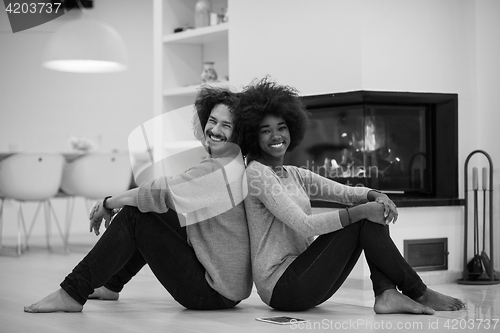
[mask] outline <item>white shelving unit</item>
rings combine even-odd
[[[194,21],[196,0],[155,0],[155,11],[159,10],[161,14],[156,14],[155,30],[157,34],[156,42],[161,44],[156,50],[157,58],[154,69],[161,68],[161,77],[157,78],[155,85],[160,85],[156,90],[162,97],[154,97],[161,99],[161,109],[154,113],[162,113],[194,103],[195,96],[201,85],[201,74],[204,62],[209,61],[214,62],[214,67],[218,75],[219,82],[213,84],[220,86],[229,85],[229,53],[228,48],[229,22],[196,29],[188,29],[174,34],[174,29],[181,27],[194,27]],[[227,6],[227,0],[212,0],[212,7]]]
[[[195,8],[196,0],[153,0],[153,20],[154,56],[153,60],[154,94],[154,126],[150,125],[148,136],[151,141],[155,161],[160,160],[167,150],[173,147],[181,148],[193,143],[195,139],[192,130],[192,110],[189,106],[193,104],[197,93],[201,85],[201,75],[204,62],[208,61],[213,62],[220,81],[211,85],[231,85],[228,81],[229,73],[229,56],[228,41],[230,22],[174,33],[175,29],[182,27],[194,27]],[[215,10],[228,6],[228,0],[210,0]]]

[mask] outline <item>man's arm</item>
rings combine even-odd
[[[124,207],[125,206],[130,206],[137,207],[137,196],[138,188],[134,188],[134,189],[129,190],[118,195],[113,196],[106,201],[106,204],[107,208],[112,209],[119,209]]]
[[[114,196],[107,198],[106,203],[104,208],[104,199],[97,202],[96,203],[90,212],[89,218],[90,220],[90,232],[94,231],[96,235],[100,234],[99,230],[103,219],[105,220],[105,228],[109,227],[112,217],[114,209],[120,209],[127,205],[137,207],[137,196],[138,188],[135,188]]]

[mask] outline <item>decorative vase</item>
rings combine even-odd
[[[212,83],[217,81],[217,74],[213,66],[214,66],[214,62],[204,62],[203,67],[203,69],[201,75],[201,79],[203,83]]]
[[[196,2],[195,9],[195,28],[199,28],[209,26],[210,24],[210,20],[211,4],[209,0],[199,0]]]

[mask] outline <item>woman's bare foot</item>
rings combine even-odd
[[[111,300],[118,300],[119,296],[119,293],[115,292],[112,291],[103,286],[94,290],[94,292],[90,295],[89,295],[88,299],[92,299]]]
[[[431,308],[427,306],[421,304],[400,293],[394,289],[388,289],[381,294],[375,297],[375,301],[374,310],[377,314],[389,314],[402,313],[423,314],[427,314],[432,315],[435,311]]]
[[[421,304],[428,306],[437,311],[455,311],[463,309],[467,306],[459,299],[448,296],[435,291],[429,288],[427,288],[426,292],[419,298],[414,300]]]
[[[45,313],[62,311],[65,312],[82,312],[83,306],[74,299],[62,289],[60,289],[47,296],[40,301],[36,303],[29,306],[24,307],[24,312],[35,313]]]

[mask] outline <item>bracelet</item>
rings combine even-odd
[[[108,197],[105,197],[102,204],[104,209],[109,210],[107,211],[112,211],[112,209],[108,207],[107,206],[107,201],[110,197],[111,199],[111,196],[106,196]]]
[[[349,225],[353,224],[352,223],[352,222],[348,208],[345,208],[348,218]]]

